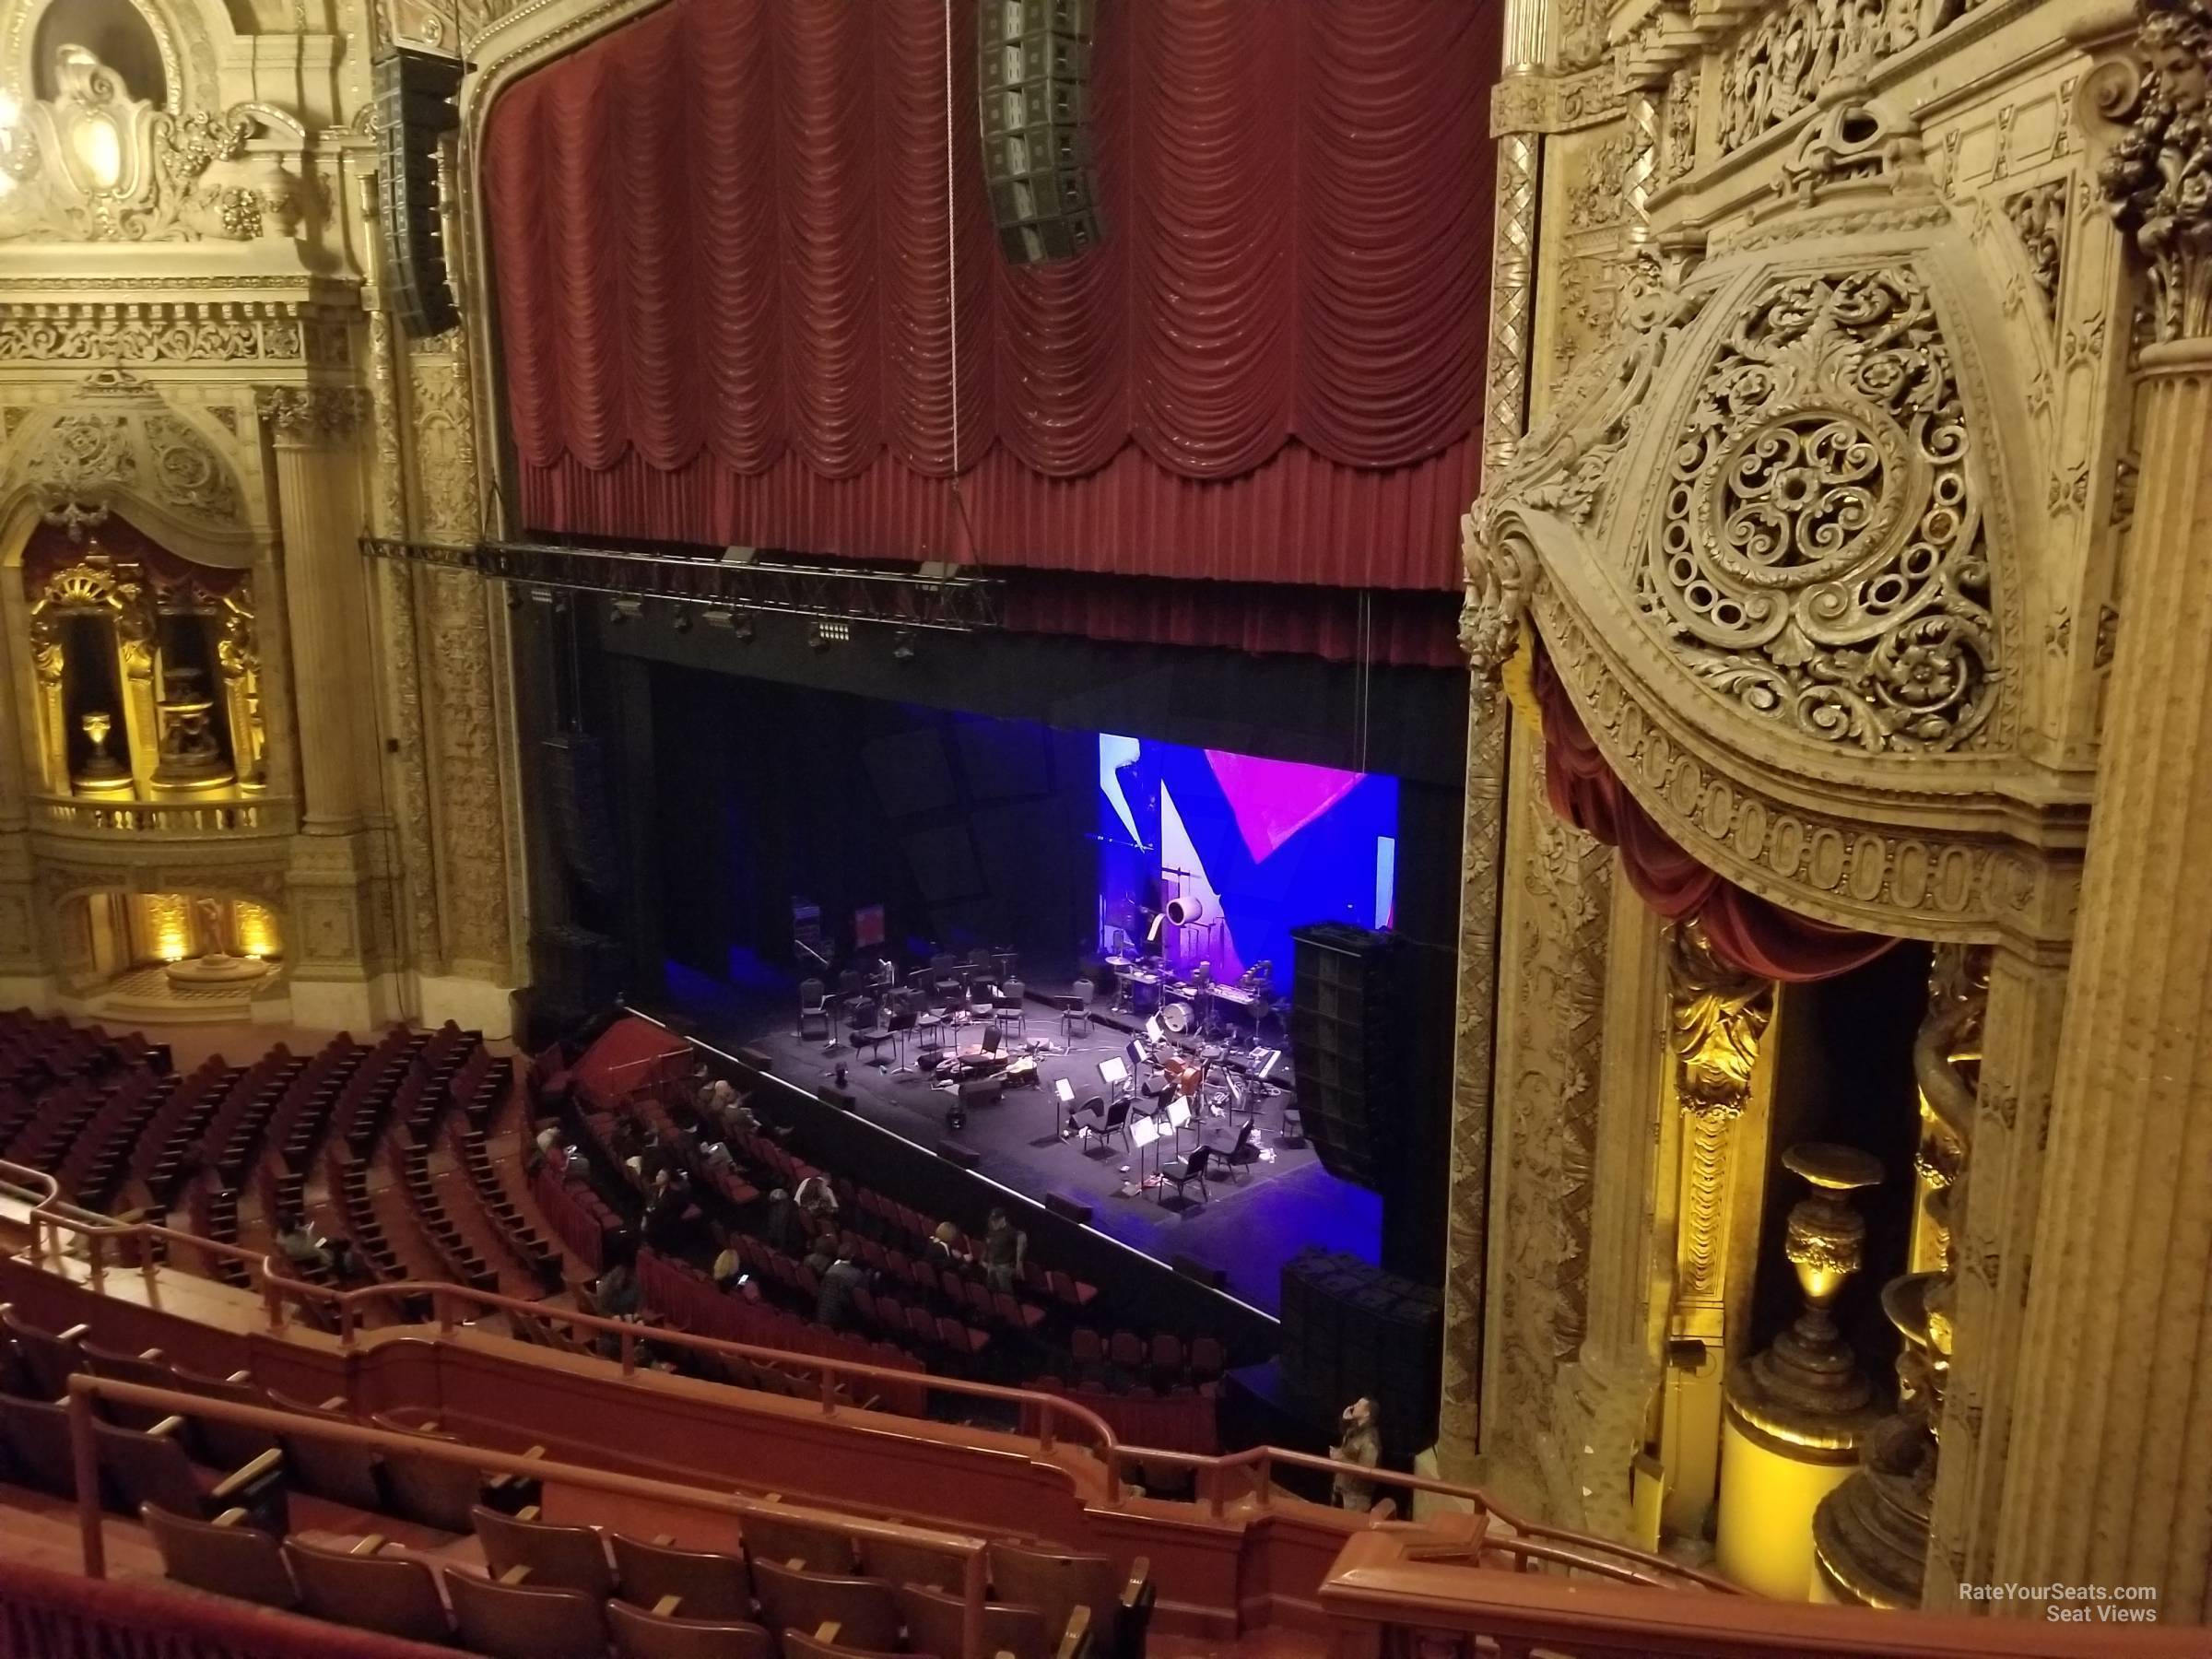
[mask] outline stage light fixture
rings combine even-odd
[[[672,627],[677,633],[688,633],[694,626],[693,613],[689,607],[679,607],[672,620]]]
[[[611,623],[618,625],[641,618],[643,613],[643,602],[637,599],[618,598],[610,602],[609,619]]]
[[[916,653],[912,630],[901,629],[896,633],[891,655],[894,661],[902,662],[912,661]]]

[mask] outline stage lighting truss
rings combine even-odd
[[[658,552],[502,541],[461,545],[370,537],[360,543],[365,554],[477,572],[491,579],[533,589],[601,594],[623,603],[656,600],[700,612],[713,626],[742,626],[747,613],[779,613],[838,625],[879,624],[900,631],[908,641],[915,630],[968,632],[1002,627],[1001,582],[942,565],[891,567],[778,559],[757,555],[747,560],[685,557]]]

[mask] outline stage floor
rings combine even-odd
[[[971,1110],[959,1133],[946,1126],[953,1094],[912,1072],[896,1075],[862,1062],[841,1042],[833,1053],[794,1034],[795,1001],[789,994],[771,995],[671,970],[669,1014],[683,1030],[728,1052],[750,1044],[772,1055],[778,1075],[810,1091],[830,1082],[841,1061],[857,1110],[873,1123],[933,1150],[943,1141],[958,1142],[977,1155],[976,1172],[1038,1201],[1055,1189],[1089,1203],[1095,1228],[1163,1263],[1180,1254],[1224,1273],[1229,1292],[1273,1315],[1278,1312],[1281,1265],[1309,1243],[1377,1259],[1382,1211],[1378,1196],[1330,1175],[1309,1147],[1280,1147],[1282,1112],[1296,1097],[1285,1091],[1259,1103],[1255,1141],[1261,1155],[1224,1179],[1209,1181],[1205,1202],[1194,1184],[1182,1203],[1171,1184],[1144,1187],[1143,1178],[1177,1151],[1168,1141],[1131,1153],[1117,1136],[1109,1150],[1059,1138],[1061,1110],[1053,1083],[1067,1077],[1078,1101],[1103,1091],[1096,1070],[1100,1061],[1121,1053],[1129,1033],[1099,1020],[1088,1037],[1066,1037],[1057,1012],[1032,999],[1026,1022],[1030,1039],[1050,1039],[1052,1049],[1038,1051],[1039,1085],[1007,1088],[999,1104]],[[1232,1142],[1243,1118],[1234,1115],[1206,1121],[1205,1139],[1223,1147]],[[1187,1130],[1181,1139],[1186,1153],[1196,1142]],[[963,1041],[975,1041],[981,1027],[969,1027]]]

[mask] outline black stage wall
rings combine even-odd
[[[1093,855],[1086,839],[1097,761],[1082,737],[1027,721],[1004,721],[764,681],[661,666],[653,673],[655,815],[666,853],[653,869],[665,954],[701,972],[725,977],[733,947],[779,969],[791,966],[791,900],[818,903],[829,937],[848,942],[856,908],[885,906],[889,952],[902,963],[929,949],[1011,945],[1033,961],[1073,961],[1089,927]]]
[[[817,650],[803,618],[759,616],[747,641],[668,605],[618,622],[595,596],[516,593],[514,636],[532,868],[534,960],[566,962],[582,949],[635,1000],[664,996],[664,958],[721,976],[734,946],[786,967],[792,894],[819,902],[830,935],[849,938],[853,906],[885,902],[895,949],[908,934],[1014,944],[1039,960],[1069,959],[1092,924],[1094,737],[1100,731],[1398,776],[1401,782],[1396,928],[1416,948],[1408,1019],[1412,1080],[1388,1154],[1422,1176],[1394,1191],[1384,1221],[1384,1265],[1429,1284],[1441,1283],[1468,686],[1464,673],[992,631],[916,635],[901,658],[888,629],[855,623],[852,641]],[[618,846],[605,862],[574,846],[579,817],[560,796],[578,770],[557,748],[581,740],[615,803],[605,818]],[[558,1019],[559,998],[538,996],[545,1021]]]

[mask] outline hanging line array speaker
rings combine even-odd
[[[1077,256],[1102,241],[1089,119],[1089,65],[1095,0],[978,0],[979,97],[985,179],[1002,252],[1012,264],[1031,264]]]
[[[459,60],[407,48],[395,48],[375,62],[374,85],[379,147],[378,189],[381,235],[390,306],[406,335],[418,336],[441,334],[457,325],[459,318],[446,256],[441,196],[440,153],[442,138],[459,125],[455,99],[467,65]]]

